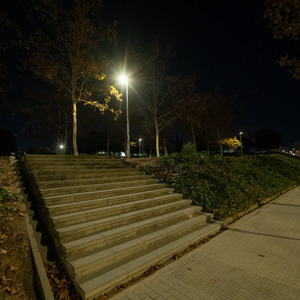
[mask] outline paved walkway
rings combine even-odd
[[[300,299],[300,185],[269,203],[247,215],[233,224],[225,231],[205,244],[141,281],[112,298],[113,300],[144,299],[174,300],[197,299],[268,299],[272,300],[277,299]]]

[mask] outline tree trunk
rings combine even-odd
[[[159,148],[159,130],[157,120],[154,116],[155,129],[156,139],[156,153],[157,155],[155,156],[160,157]]]
[[[207,151],[209,155],[210,153],[210,145],[208,137],[206,140],[207,146]]]
[[[166,141],[165,138],[163,142],[164,148],[164,155],[167,156],[168,154],[168,153],[166,145]]]
[[[223,156],[223,149],[221,141],[219,129],[217,131],[218,137],[218,141],[220,149],[220,155]]]
[[[195,144],[196,146],[195,138],[194,127],[191,123],[192,137],[194,146]]]
[[[110,156],[110,152],[108,151],[110,151],[109,146],[110,148],[110,132],[108,132],[107,135],[107,156]]]
[[[64,154],[68,153],[66,152],[67,150],[68,134],[68,121],[67,117],[65,117],[65,121],[64,136],[63,142],[64,146]]]
[[[77,106],[75,101],[73,101],[73,154],[76,156],[78,156],[77,139]]]

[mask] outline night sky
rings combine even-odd
[[[209,89],[218,88],[227,96],[236,98],[243,105],[238,118],[240,126],[236,129],[252,133],[262,128],[269,128],[277,131],[281,134],[286,145],[292,145],[295,141],[300,139],[300,82],[292,78],[287,69],[280,67],[276,60],[286,53],[294,52],[296,47],[293,42],[273,39],[272,33],[268,26],[267,20],[263,18],[264,10],[263,1],[255,0],[246,0],[174,1],[170,0],[158,1],[146,1],[130,0],[124,1],[110,0],[109,9],[113,11],[118,17],[120,29],[119,33],[122,37],[123,43],[134,43],[136,39],[145,41],[152,35],[161,34],[173,43],[176,50],[176,71],[188,74],[197,74],[197,87],[200,91]]]
[[[194,0],[177,1],[171,0],[104,0],[103,4],[106,15],[111,20],[117,19],[119,26],[119,49],[123,48],[125,53],[127,48],[137,42],[145,46],[153,36],[159,35],[172,43],[177,56],[173,59],[172,69],[173,73],[196,74],[197,78],[197,90],[202,91],[217,88],[223,92],[226,96],[235,98],[242,105],[238,118],[237,132],[242,131],[252,134],[262,128],[272,129],[280,133],[286,146],[292,146],[300,137],[300,82],[294,79],[287,69],[280,67],[276,61],[282,55],[299,50],[292,41],[273,39],[267,20],[263,18],[264,10],[263,1],[255,0]],[[10,130],[17,135],[19,129],[12,124],[16,121],[7,111],[2,109],[0,117],[0,128]]]

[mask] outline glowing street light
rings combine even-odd
[[[124,84],[126,85],[126,116],[127,132],[126,149],[126,158],[129,159],[130,159],[130,140],[129,123],[129,117],[128,100],[128,79],[126,75],[122,74],[119,78],[119,81]]]
[[[240,132],[239,134],[240,138],[241,148],[241,156],[243,156],[242,142],[242,136],[243,132]]]

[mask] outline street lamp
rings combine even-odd
[[[240,132],[239,134],[240,138],[241,148],[241,156],[243,156],[242,142],[242,136],[243,132]]]
[[[139,155],[141,158],[141,144],[142,140],[140,137],[139,142]]]
[[[126,116],[127,132],[126,149],[126,158],[129,159],[130,159],[130,140],[129,123],[129,117],[128,100],[128,80],[127,76],[123,74],[119,77],[119,81],[124,84],[125,82],[126,88]]]

